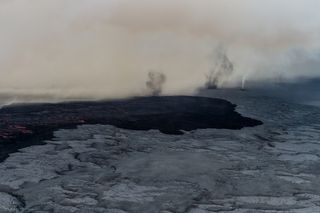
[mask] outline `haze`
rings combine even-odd
[[[320,0],[310,0],[192,0],[74,0],[0,0],[0,93],[19,95],[30,95],[57,98],[114,98],[148,94],[146,83],[149,72],[153,70],[167,76],[162,94],[190,94],[205,85],[205,77],[215,63],[214,53],[217,46],[223,46],[228,57],[234,66],[233,73],[228,76],[221,87],[237,87],[244,81],[275,81],[280,78],[284,81],[296,81],[299,77],[312,78],[320,77],[320,12]]]

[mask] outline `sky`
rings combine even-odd
[[[102,98],[118,98],[148,94],[147,82],[149,72],[163,73],[167,78],[162,90],[164,94],[191,94],[204,85],[206,80],[206,75],[212,71],[218,59],[214,57],[217,47],[223,46],[224,53],[233,64],[234,70],[223,81],[222,87],[237,87],[244,81],[297,81],[301,78],[320,78],[320,0],[160,0],[27,0],[0,0],[0,93],[20,95],[25,94],[61,98],[83,97]]]

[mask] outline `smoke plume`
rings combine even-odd
[[[147,88],[148,88],[153,96],[158,96],[160,95],[162,91],[163,85],[165,83],[166,79],[165,75],[163,73],[152,71],[151,70],[148,74],[149,79],[146,83]]]
[[[54,99],[67,98],[114,98],[148,94],[145,88],[145,78],[148,74],[148,70],[161,70],[166,77],[166,82],[163,86],[154,90],[163,94],[189,94],[206,83],[206,74],[213,73],[213,79],[209,78],[209,82],[226,87],[240,86],[243,79],[260,81],[274,79],[280,75],[285,79],[293,80],[301,76],[310,77],[320,76],[320,16],[318,11],[320,0],[243,0],[239,1],[231,0],[112,0],[0,0],[0,92],[14,96],[49,97]],[[212,58],[212,50],[222,44],[228,51]],[[221,68],[216,68],[211,64],[220,64]]]
[[[227,81],[230,76],[232,75],[234,68],[233,64],[232,63],[229,59],[223,46],[219,46],[214,50],[212,61],[213,59],[213,66],[212,68],[206,76],[207,80],[206,83],[206,87],[210,89],[215,88],[222,87],[225,81]]]

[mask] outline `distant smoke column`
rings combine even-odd
[[[243,76],[242,78],[241,89],[245,90],[243,89],[245,89],[246,77],[247,76]]]
[[[148,74],[149,79],[146,83],[147,88],[148,88],[153,96],[159,96],[161,94],[163,85],[164,84],[166,80],[166,76],[163,73],[151,71]]]
[[[213,63],[214,61],[213,67],[206,76],[207,80],[206,83],[206,87],[210,89],[217,88],[223,85],[223,84],[232,73],[233,73],[234,67],[232,63],[229,59],[224,48],[220,46],[215,49],[213,57]]]

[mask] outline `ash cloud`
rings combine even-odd
[[[219,59],[212,59],[212,49],[222,44],[227,50],[224,60],[234,65],[234,69],[227,68],[225,72],[217,72],[220,77],[217,84],[224,87],[235,87],[246,81],[255,80],[262,81],[276,78],[280,75],[290,80],[305,76],[316,77],[320,75],[320,38],[320,16],[318,12],[320,2],[316,0],[293,1],[289,0],[243,0],[239,1],[229,0],[164,0],[160,1],[154,0],[90,0],[32,0],[28,1],[18,0],[1,0],[0,5],[0,93],[46,97],[61,98],[116,98],[147,94],[151,91],[145,91],[145,78],[150,68],[161,70],[166,77],[166,81],[161,88],[161,94],[189,94],[206,83],[205,75],[213,69],[212,64],[219,63]]]

